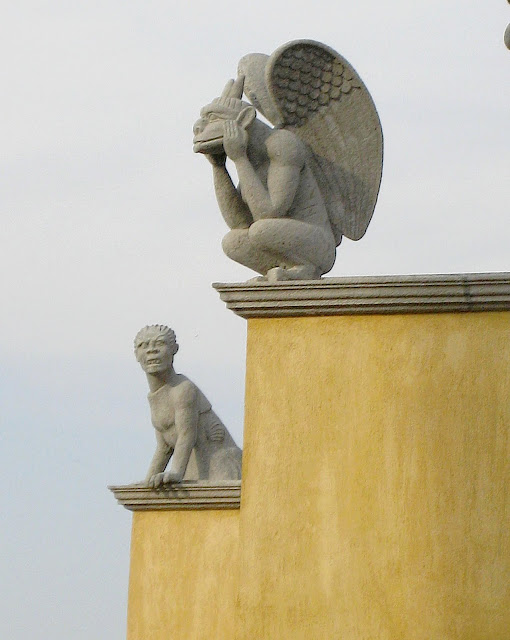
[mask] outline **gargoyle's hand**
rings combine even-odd
[[[227,156],[223,151],[222,153],[216,154],[204,154],[213,167],[224,167],[226,163]]]
[[[234,120],[226,120],[224,123],[224,128],[223,145],[226,155],[234,162],[242,157],[246,156],[248,140],[248,132]]]

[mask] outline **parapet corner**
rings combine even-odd
[[[324,278],[316,280],[265,282],[251,281],[243,283],[212,283],[229,310],[244,318],[266,318],[310,316],[428,313],[502,311],[510,310],[510,273],[506,272],[489,273],[405,275],[395,275]]]

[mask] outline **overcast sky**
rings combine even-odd
[[[255,274],[224,257],[220,244],[226,229],[213,196],[210,167],[203,157],[192,154],[192,126],[202,106],[218,95],[244,53],[269,52],[288,40],[305,37],[325,42],[347,58],[363,78],[377,105],[385,136],[385,165],[378,205],[366,236],[359,243],[343,242],[332,275],[509,271],[510,133],[510,53],[502,43],[510,15],[506,0],[352,1],[272,2],[86,0],[4,2],[0,27],[1,77],[0,213],[2,222],[0,351],[2,507],[0,637],[12,640],[123,640],[125,631],[131,514],[117,505],[105,485],[133,482],[144,477],[155,444],[146,399],[146,381],[132,354],[132,338],[147,322],[173,325],[181,345],[175,366],[198,383],[241,444],[244,383],[245,321],[228,312],[210,285],[213,281],[240,282]]]

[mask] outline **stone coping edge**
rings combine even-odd
[[[201,510],[240,509],[241,481],[226,482],[221,484],[213,483],[185,481],[167,488],[155,490],[139,484],[116,486],[109,486],[119,504],[131,511],[177,510]]]
[[[465,312],[501,311],[510,310],[510,273],[482,273],[473,274],[366,276],[354,277],[328,278],[312,281],[287,281],[275,283],[259,282],[233,283],[214,283],[213,287],[218,291],[227,308],[243,318],[305,316]]]

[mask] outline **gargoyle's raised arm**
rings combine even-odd
[[[252,224],[253,218],[248,207],[242,199],[240,194],[234,185],[228,172],[225,166],[213,165],[213,172],[215,192],[218,204],[223,217],[230,229],[246,229]]]
[[[239,177],[243,199],[246,203],[254,220],[285,217],[289,212],[299,186],[300,176],[305,160],[305,152],[300,142],[296,140],[292,134],[286,131],[277,131],[271,135],[266,144],[270,163],[268,168],[267,187],[263,184],[247,156],[243,155],[235,160],[236,167]]]

